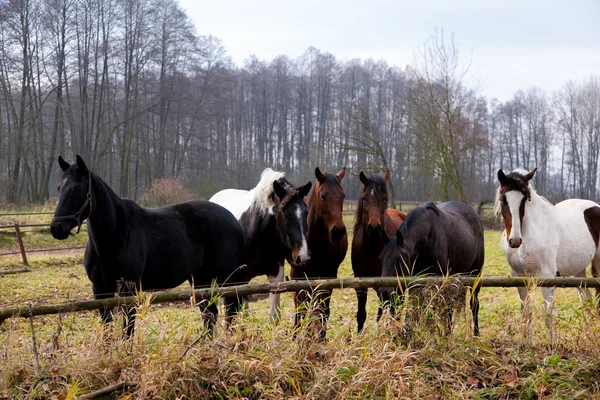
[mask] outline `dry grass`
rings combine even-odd
[[[135,337],[129,341],[121,340],[119,320],[106,328],[92,312],[33,318],[41,368],[37,371],[28,319],[7,320],[0,328],[0,398],[75,398],[89,391],[124,381],[137,382],[139,386],[132,398],[369,398],[597,398],[600,394],[597,376],[600,371],[600,321],[592,306],[579,302],[575,290],[558,289],[557,345],[549,344],[539,290],[531,298],[534,305],[532,332],[528,335],[522,323],[516,289],[485,289],[481,291],[480,338],[473,338],[470,311],[456,315],[453,332],[447,335],[431,326],[432,308],[425,308],[420,323],[411,326],[410,339],[406,341],[404,321],[391,321],[387,315],[380,324],[375,323],[376,305],[374,291],[369,293],[368,318],[364,333],[356,335],[356,300],[353,290],[334,290],[327,342],[320,344],[303,331],[292,342],[293,304],[290,294],[282,295],[283,319],[276,327],[267,322],[268,299],[250,304],[251,313],[238,319],[231,333],[220,326],[216,338],[196,340],[204,334],[198,309],[182,304],[139,306]],[[0,278],[0,307],[31,303],[56,302],[91,298],[90,286],[79,257],[63,260],[41,260],[33,264],[31,273]],[[499,232],[486,232],[487,254],[485,271],[486,275],[507,275],[509,270],[498,246]],[[351,276],[349,255],[340,270],[340,276]],[[434,290],[428,296],[433,307],[442,294]]]

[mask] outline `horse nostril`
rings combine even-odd
[[[299,265],[302,263],[302,260],[300,256],[298,256],[295,261],[296,264]]]
[[[518,248],[522,244],[522,240],[519,238],[510,238],[509,241],[509,246],[513,248]]]

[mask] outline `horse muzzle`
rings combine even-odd
[[[382,232],[382,225],[380,224],[372,224],[370,223],[367,228],[369,233],[369,234],[380,233]]]
[[[331,240],[337,242],[342,240],[346,234],[346,230],[345,226],[340,227],[334,226],[331,230]]]
[[[68,238],[71,230],[74,226],[72,221],[53,221],[50,225],[50,231],[53,237],[59,240],[64,240]]]
[[[509,238],[508,241],[509,247],[514,248],[519,248],[522,244],[522,239],[520,238]]]

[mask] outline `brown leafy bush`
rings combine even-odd
[[[147,188],[141,198],[140,202],[146,206],[151,207],[160,207],[175,203],[192,199],[193,195],[186,189],[181,181],[172,177],[154,180],[149,188]]]

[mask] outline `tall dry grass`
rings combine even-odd
[[[557,343],[551,344],[543,321],[545,316],[539,295],[531,296],[533,308],[531,331],[527,330],[518,309],[506,314],[497,326],[482,322],[482,338],[473,338],[470,312],[456,312],[451,333],[438,328],[446,322],[440,309],[441,299],[448,300],[450,292],[459,306],[464,308],[464,299],[454,290],[449,292],[442,286],[425,294],[421,306],[417,309],[409,302],[402,306],[402,317],[398,321],[387,316],[376,326],[373,322],[363,334],[355,334],[355,320],[349,317],[331,322],[327,342],[319,343],[310,327],[312,323],[310,313],[303,330],[292,340],[292,312],[286,313],[284,320],[274,327],[266,321],[266,304],[252,304],[250,312],[239,317],[230,331],[221,326],[213,339],[203,331],[198,309],[180,305],[168,307],[148,304],[148,296],[141,296],[136,323],[136,335],[130,340],[121,339],[121,318],[105,327],[93,313],[36,318],[34,326],[38,341],[40,370],[36,370],[28,320],[10,320],[3,325],[0,346],[1,367],[0,396],[11,398],[75,398],[91,390],[125,381],[138,383],[139,387],[130,393],[133,398],[304,398],[544,398],[559,397],[592,398],[600,395],[597,377],[600,370],[600,322],[594,306],[580,302],[556,320]],[[334,307],[340,307],[339,300],[334,298]],[[416,313],[419,318],[406,318]]]

